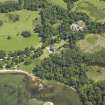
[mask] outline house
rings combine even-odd
[[[76,23],[72,23],[70,27],[71,30],[75,32],[78,32],[79,30],[79,25]]]
[[[76,22],[71,24],[70,29],[75,32],[82,31],[86,28],[86,25],[84,21],[80,20]]]

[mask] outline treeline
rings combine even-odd
[[[0,2],[0,12],[2,13],[6,13],[12,11],[19,10],[20,8],[21,10],[20,5],[18,2],[14,1],[8,1],[4,2]]]
[[[39,9],[44,8],[47,3],[46,0],[42,1],[44,0],[21,0],[13,1],[9,0],[11,1],[0,2],[0,12],[2,13],[6,13],[12,11],[23,9],[34,10],[41,10]]]
[[[101,82],[94,83],[90,85],[89,85],[86,87],[85,88],[82,92],[81,90],[81,95],[83,103],[83,105],[105,105],[105,80],[103,81],[99,81]]]
[[[74,3],[78,1],[79,0],[64,0],[64,2],[66,2],[68,10],[70,10],[72,8]]]
[[[45,8],[47,4],[47,0],[24,0],[24,4],[23,8],[30,10],[39,10]]]
[[[96,65],[105,67],[105,49],[101,49],[101,50],[92,54],[87,54],[83,55],[86,57],[84,57],[84,61],[87,62],[88,65]]]
[[[10,68],[14,68],[14,66],[16,66],[22,63],[22,64],[27,65],[31,64],[32,62],[32,60],[36,59],[42,55],[43,53],[43,49],[40,48],[36,49],[33,47],[29,48],[26,48],[23,50],[12,52],[11,52],[7,54],[6,52],[2,51],[0,51],[0,68],[3,68],[5,65],[5,68],[9,69]]]

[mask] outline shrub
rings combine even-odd
[[[7,40],[10,40],[11,38],[11,36],[9,36],[8,35]]]
[[[31,36],[31,32],[27,31],[24,31],[21,33],[21,37],[22,36],[26,38]]]
[[[19,21],[19,15],[14,14],[16,15],[10,14],[9,15],[9,19],[13,22]]]

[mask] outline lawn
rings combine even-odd
[[[87,73],[88,78],[89,78],[95,81],[105,80],[105,68],[96,66],[89,66],[88,69],[89,67],[89,71]]]
[[[81,48],[80,49],[84,52],[89,53],[93,53],[102,49],[103,48],[105,48],[105,38],[102,36],[95,34],[90,34],[86,36],[85,39],[81,40],[77,42],[77,46]]]
[[[79,0],[76,4],[74,8],[73,7],[73,11],[84,12],[88,14],[92,19],[98,22],[103,22],[101,23],[105,22],[105,2],[98,0]]]
[[[21,11],[17,11],[8,13],[0,13],[0,20],[4,21],[3,22],[3,26],[0,26],[0,50],[10,51],[19,50],[23,49],[23,48],[32,46],[37,47],[39,47],[41,45],[40,41],[40,37],[39,39],[38,34],[34,33],[33,33],[32,29],[33,31],[33,26],[40,21],[38,20],[40,17],[38,13],[39,12],[24,10],[19,10]],[[28,38],[25,38],[21,37],[20,33],[24,31],[30,31],[32,34],[32,36]],[[9,16],[13,15],[12,16],[18,15],[19,16],[19,20],[15,22],[12,22],[10,18],[9,17]],[[7,40],[8,35],[9,36],[12,38],[9,40]]]

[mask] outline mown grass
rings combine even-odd
[[[40,40],[40,39],[37,34],[36,34],[32,32],[34,24],[35,26],[35,24],[40,21],[36,20],[38,21],[35,21],[36,18],[40,18],[39,14],[37,13],[39,12],[24,10],[19,10],[21,11],[17,11],[8,13],[0,13],[0,20],[4,21],[3,22],[3,26],[0,27],[0,50],[11,51],[24,49],[26,47],[32,47],[30,46],[39,47],[41,45]],[[24,37],[20,36],[20,33],[23,31],[30,31],[32,34],[32,36],[28,38],[22,38]],[[10,15],[17,15],[19,16],[19,20],[15,22],[12,22],[9,18]],[[9,36],[12,38],[9,40],[7,40],[8,35]]]
[[[98,22],[105,22],[105,2],[98,0],[79,0],[76,4],[74,8],[73,7],[73,11],[84,12],[88,14],[92,19]]]

